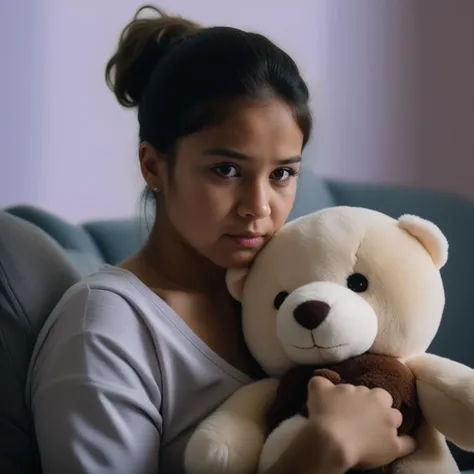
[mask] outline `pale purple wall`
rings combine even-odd
[[[314,52],[322,50],[323,57],[320,62],[315,110],[319,123],[317,138],[313,148],[317,156],[314,166],[322,175],[351,180],[412,183],[417,153],[415,146],[416,138],[416,87],[417,81],[415,52],[417,45],[416,35],[415,4],[413,0],[369,0],[347,1],[338,0],[326,2],[323,41]]]
[[[416,173],[416,181],[423,184],[450,190],[454,189],[474,199],[474,0],[457,0],[453,2],[442,0],[432,0],[419,3],[428,7],[418,9],[419,29],[418,35],[421,49],[420,62],[421,79],[419,128],[420,150]]]
[[[39,0],[32,0],[27,3],[8,1],[0,1],[0,207],[9,203],[26,200],[30,202],[38,199],[40,188],[38,176],[42,165],[36,157],[40,134],[38,125],[40,108],[37,92],[41,86],[41,50],[42,26]]]
[[[142,186],[136,154],[137,132],[134,112],[123,110],[105,86],[104,66],[114,47],[120,32],[135,11],[145,1],[131,0],[98,1],[90,0],[32,0],[25,2],[2,0],[0,43],[10,57],[4,70],[2,64],[1,89],[5,97],[0,112],[1,122],[11,125],[1,127],[0,207],[19,202],[31,202],[73,221],[96,218],[129,215],[138,211],[138,199]],[[167,0],[158,2],[163,7],[208,24],[221,23],[259,30],[271,36],[295,56],[310,79],[315,75],[313,18],[317,17],[317,4],[310,0],[298,0],[285,4],[271,0],[224,2],[217,0]]]
[[[285,0],[241,0],[237,3],[214,0],[165,0],[157,3],[164,7],[207,24],[228,24],[261,31],[279,43],[298,61],[311,88],[317,123],[317,132],[304,157],[323,175],[344,179],[393,182],[452,189],[474,198],[474,187],[470,183],[474,176],[474,1],[420,0]],[[103,78],[104,63],[112,51],[120,30],[143,1],[47,0],[3,0],[0,4],[0,45],[2,56],[0,126],[0,207],[19,202],[31,202],[73,221],[128,215],[137,212],[138,197],[142,186],[136,155],[136,126],[134,112],[121,110],[105,86]]]

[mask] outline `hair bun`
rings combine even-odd
[[[139,8],[132,20],[123,30],[119,39],[117,50],[107,63],[105,74],[107,84],[116,96],[120,104],[126,107],[133,107],[138,104],[145,91],[153,71],[160,60],[173,46],[201,30],[201,26],[191,21],[178,16],[169,16],[157,7],[146,5]],[[139,18],[140,13],[147,9],[152,10],[157,16],[145,18]]]

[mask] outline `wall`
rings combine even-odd
[[[138,211],[138,199],[143,186],[138,168],[135,111],[121,109],[104,83],[104,65],[114,48],[120,31],[143,2],[135,0],[93,1],[33,0],[28,6],[16,0],[5,0],[1,7],[9,10],[1,17],[0,44],[8,46],[10,57],[0,85],[6,96],[7,108],[0,111],[1,121],[11,124],[1,131],[0,206],[21,202],[31,202],[73,221],[96,218],[129,215]],[[284,46],[301,65],[305,75],[311,79],[315,75],[313,19],[317,16],[317,4],[309,0],[298,0],[287,5],[269,0],[235,2],[169,0],[158,3],[170,12],[176,12],[206,24],[227,24],[263,31]]]
[[[268,35],[294,56],[311,88],[317,123],[317,132],[304,157],[322,175],[342,179],[399,183],[453,190],[474,198],[474,187],[470,184],[474,174],[474,51],[474,3],[470,0],[445,1],[389,0],[294,0],[283,3],[270,0],[227,2],[215,0],[162,0],[159,5],[207,24],[226,24],[257,30]],[[47,0],[3,0],[0,5],[0,42],[3,62],[0,83],[3,106],[0,110],[0,207],[19,202],[33,203],[73,221],[129,215],[137,212],[138,197],[142,186],[136,153],[137,143],[134,112],[122,110],[105,86],[103,75],[104,65],[114,48],[119,32],[142,1],[134,0],[75,1]]]
[[[361,0],[354,2],[336,0],[327,4],[323,49],[324,57],[320,62],[321,100],[318,111],[321,116],[319,142],[312,146],[317,156],[313,166],[322,174],[340,179],[382,182],[434,188],[459,193],[474,200],[474,0],[459,0],[452,2],[441,0]]]
[[[416,66],[417,30],[415,1],[409,0],[369,0],[355,1],[329,0],[326,4],[324,23],[323,43],[317,45],[316,51],[323,53],[318,72],[318,96],[315,112],[319,118],[319,131],[313,149],[317,157],[313,165],[322,175],[343,179],[411,184],[414,178],[414,169],[417,158],[416,142],[417,74]]]
[[[0,2],[0,54],[1,60],[0,83],[0,207],[19,201],[35,202],[39,198],[40,184],[38,177],[41,166],[37,153],[40,139],[39,117],[40,107],[38,94],[40,79],[40,50],[38,46],[42,37],[41,22],[36,19],[41,18],[38,2],[32,1],[28,4],[21,2],[15,3],[11,0]]]
[[[455,190],[474,199],[474,0],[457,0],[453,3],[442,0],[430,0],[428,8],[427,3],[420,1],[418,7],[419,24],[418,29],[420,82],[419,111],[419,130],[420,148],[416,168],[416,182],[442,189]]]

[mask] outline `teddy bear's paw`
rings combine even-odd
[[[218,440],[214,440],[205,432],[201,432],[192,437],[187,447],[185,455],[185,466],[186,474],[222,474],[231,472],[227,470],[229,457],[229,447],[224,443]]]
[[[185,450],[185,468],[186,474],[253,474],[257,467],[263,440],[262,434],[251,425],[243,420],[231,419],[224,426],[221,419],[219,425],[227,428],[218,430],[212,421],[200,427],[191,437]]]
[[[296,415],[284,421],[274,430],[269,435],[262,450],[259,462],[258,474],[262,474],[266,472],[277,462],[281,455],[289,446],[301,431],[306,427],[308,422],[307,418],[300,415]]]

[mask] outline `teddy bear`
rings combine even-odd
[[[460,472],[448,448],[447,439],[466,451],[474,451],[474,370],[462,364],[427,352],[439,328],[445,304],[445,295],[441,272],[448,259],[448,242],[440,229],[432,222],[414,215],[403,215],[397,219],[371,209],[343,206],[337,206],[320,210],[286,223],[257,256],[250,268],[231,269],[226,273],[229,293],[242,304],[242,329],[248,348],[267,376],[243,387],[230,397],[213,413],[199,424],[191,435],[185,451],[185,467],[187,474],[235,474],[266,473],[307,422],[306,403],[308,382],[315,373],[335,382],[385,388],[392,395],[394,406],[405,415],[400,432],[413,434],[417,440],[417,451],[378,471],[389,474],[452,474]]]

